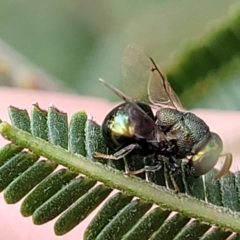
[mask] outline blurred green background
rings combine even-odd
[[[198,39],[205,35],[211,35],[211,30],[206,33],[206,29],[216,21],[219,29],[223,21],[228,18],[229,9],[237,0],[204,0],[200,1],[182,0],[171,0],[147,1],[143,0],[121,1],[102,1],[52,0],[33,1],[2,0],[0,11],[0,36],[2,40],[0,52],[0,73],[5,76],[1,78],[1,85],[8,85],[11,81],[13,85],[24,87],[33,87],[55,89],[68,92],[74,92],[79,94],[97,96],[117,100],[114,94],[100,85],[97,80],[100,77],[113,84],[121,89],[121,55],[127,44],[134,42],[143,47],[165,70],[169,75],[170,80],[181,56],[185,59],[184,52],[188,51],[188,44],[199,46],[199,41],[190,39]],[[187,107],[202,107],[228,109],[240,109],[235,103],[239,92],[232,94],[239,82],[240,71],[238,70],[240,61],[231,55],[226,61],[232,60],[230,66],[224,69],[226,63],[222,62],[216,66],[217,72],[209,74],[209,71],[202,71],[202,75],[194,81],[190,79],[177,80],[173,78],[173,86]],[[29,84],[23,72],[35,67],[43,70],[47,74],[39,78],[34,79],[41,82]],[[229,88],[230,94],[223,90]],[[240,48],[236,43],[233,48]],[[205,89],[202,93],[199,89]],[[230,101],[228,95],[232,95]],[[219,49],[225,47],[220,45]],[[18,51],[22,56],[17,55]],[[222,102],[218,99],[222,97]]]

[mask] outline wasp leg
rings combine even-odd
[[[125,166],[125,170],[126,174],[131,176],[141,174],[139,173],[146,172],[151,172],[149,171],[153,172],[157,171],[162,167],[162,163],[160,162],[154,163],[154,165],[147,165],[145,161],[146,160],[146,156],[144,159],[144,168],[142,168],[138,170],[134,171],[130,171],[128,167],[128,164],[125,158],[124,157]]]
[[[159,170],[162,166],[163,165],[159,163],[158,165],[154,166],[145,166],[145,167],[135,171],[131,171],[126,168],[126,174],[130,176],[137,175],[143,172],[150,172],[150,171],[154,172]]]
[[[110,154],[110,155],[97,152],[96,151],[93,157],[98,158],[102,158],[114,160],[118,160],[126,156],[130,153],[135,149],[139,147],[137,144],[131,144],[123,148],[117,152],[113,154]]]
[[[159,170],[160,168],[161,170],[162,164],[163,163],[158,163],[157,165],[151,166],[145,166],[145,171],[147,172],[151,171],[154,172]]]
[[[229,170],[232,164],[232,159],[233,157],[231,153],[224,153],[226,154],[221,154],[220,157],[225,157],[225,159],[224,163],[222,167],[219,171],[215,176],[215,179],[219,179],[220,178],[229,172]]]
[[[135,171],[131,171],[126,169],[125,172],[126,175],[130,176],[134,176],[139,174],[143,172],[145,172],[145,168],[141,168],[141,169]]]
[[[169,176],[170,174],[170,178],[174,188],[174,193],[177,194],[181,191],[180,190],[174,178],[174,174],[170,173]]]
[[[145,168],[143,168],[136,170],[133,171],[129,170],[129,168],[128,163],[126,158],[124,157],[125,172],[126,175],[129,176],[134,176],[139,174],[145,172]]]
[[[174,188],[174,193],[176,194],[180,193],[180,191],[179,186],[178,186],[174,177],[175,175],[179,174],[179,165],[178,167],[174,161],[171,165],[172,166],[168,166],[168,168],[170,179]]]

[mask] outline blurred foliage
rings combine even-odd
[[[49,88],[75,92],[85,95],[93,95],[118,100],[112,93],[98,84],[97,80],[100,76],[121,89],[121,55],[123,50],[128,43],[134,42],[143,47],[167,72],[173,73],[181,58],[187,52],[195,51],[202,44],[206,44],[213,39],[207,36],[212,33],[212,29],[206,33],[205,28],[214,20],[219,22],[217,31],[221,31],[221,21],[227,18],[230,6],[239,1],[233,0],[203,0],[198,2],[189,0],[133,1],[97,1],[78,1],[74,0],[66,1],[61,0],[57,1],[52,0],[46,1],[19,1],[13,0],[9,1],[3,0],[0,11],[0,37],[13,48],[17,50],[31,62],[56,78],[59,87],[54,86]],[[232,84],[236,85],[239,71],[229,71],[238,66],[237,61],[226,58],[225,66],[229,64],[230,68],[220,69],[218,73],[212,73],[208,71],[202,71],[202,76],[194,77],[195,72],[190,73],[187,79],[173,79],[171,73],[169,77],[176,92],[181,95],[186,107],[215,107],[229,109],[238,109],[233,104],[219,104],[213,96],[213,93],[222,97],[225,92],[220,86]],[[8,73],[8,67],[0,63],[0,70]],[[219,85],[217,79],[223,75],[225,80]],[[37,84],[37,86],[47,85],[45,81],[44,84]],[[44,81],[41,77],[35,81]],[[17,84],[22,86],[34,84]],[[211,61],[206,53],[205,58]],[[223,60],[218,67],[222,68]],[[187,40],[195,38],[191,43]],[[197,50],[193,56],[197,58]],[[230,83],[225,79],[231,79]],[[212,85],[207,82],[211,80]],[[19,82],[24,80],[20,78]],[[219,45],[219,49],[223,46]]]
[[[209,73],[206,78],[202,79],[202,81],[198,81],[194,86],[186,90],[181,97],[182,101],[185,102],[185,106],[192,106],[196,108],[206,108],[228,110],[230,109],[235,110],[240,110],[240,94],[239,96],[240,88],[240,81],[239,83],[240,75],[240,57],[235,57],[227,64],[215,72]]]

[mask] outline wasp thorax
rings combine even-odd
[[[223,148],[223,144],[221,138],[215,133],[211,132],[209,137],[207,141],[192,158],[192,163],[194,170],[194,176],[199,176],[204,174],[210,171],[216,164],[218,160]]]

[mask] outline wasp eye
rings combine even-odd
[[[211,132],[208,140],[204,146],[193,156],[192,161],[192,165],[194,169],[194,176],[198,177],[208,172],[214,167],[217,162],[223,147],[222,141],[220,137],[216,134]]]
[[[209,147],[212,148],[216,147],[215,146],[215,142],[214,141],[210,141],[209,143]]]
[[[214,151],[221,153],[220,152],[222,151],[223,147],[223,143],[221,139],[218,134],[211,132],[210,135],[209,146],[210,150],[211,148],[215,150]]]
[[[205,153],[201,156],[197,160],[193,161],[194,172],[194,176],[197,177],[201,176],[201,175],[205,174],[211,170],[215,165],[217,163],[218,159],[219,156],[215,156],[215,155],[208,152],[206,153]]]

